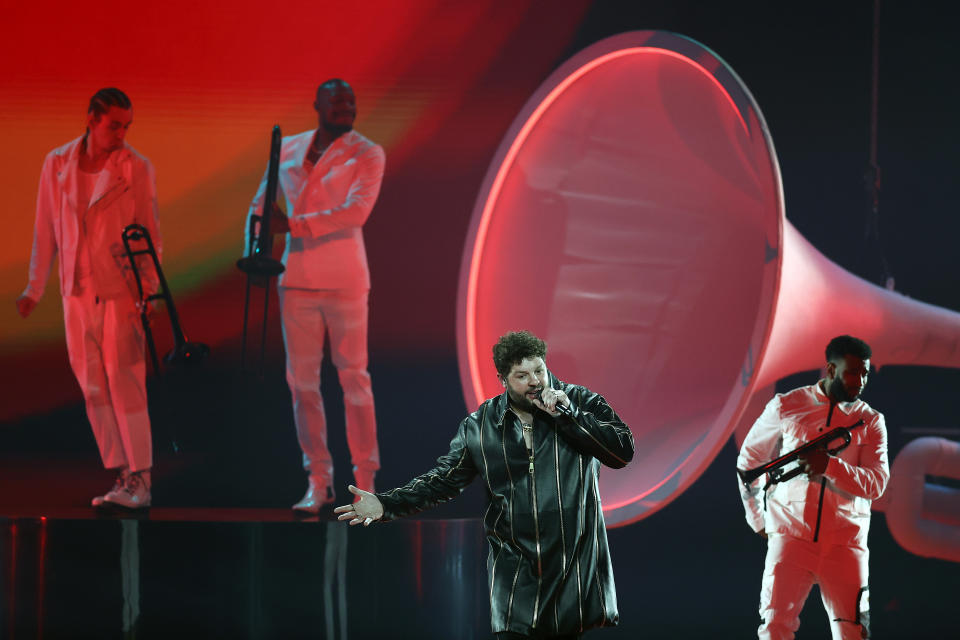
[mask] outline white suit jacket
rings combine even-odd
[[[817,383],[777,395],[770,401],[745,438],[737,462],[737,469],[747,470],[761,465],[797,448],[833,427],[850,426],[862,419],[865,424],[852,430],[851,444],[830,459],[823,475],[825,481],[822,509],[819,504],[821,488],[820,477],[810,478],[803,474],[775,486],[764,495],[765,475],[747,487],[738,479],[748,524],[756,531],[763,529],[769,534],[784,534],[807,540],[816,539],[836,544],[846,544],[866,548],[872,501],[881,497],[890,477],[884,416],[861,400],[836,404],[829,428],[826,424],[830,402]]]
[[[343,290],[364,291],[370,288],[370,280],[362,229],[378,196],[384,172],[385,156],[382,148],[355,131],[346,132],[331,143],[310,172],[304,171],[303,162],[316,131],[312,130],[284,138],[281,147],[278,187],[278,200],[283,197],[291,228],[282,260],[286,268],[279,280],[279,286],[317,290]],[[249,226],[249,216],[262,214],[267,179],[266,172],[248,213],[247,230]]]
[[[23,294],[37,302],[43,295],[55,255],[59,254],[60,287],[63,297],[73,292],[78,243],[83,224],[91,262],[91,272],[97,295],[104,298],[117,298],[126,295],[138,296],[135,281],[121,238],[124,227],[136,222],[147,228],[159,257],[162,245],[159,229],[155,177],[151,162],[128,145],[111,153],[98,179],[89,205],[82,221],[78,219],[77,175],[82,136],[52,151],[45,158],[39,183],[32,253],[27,287]],[[147,257],[143,256],[137,261],[147,294],[156,291],[158,279]]]

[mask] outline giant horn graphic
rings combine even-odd
[[[457,328],[461,379],[468,408],[502,391],[490,360],[490,347],[505,331],[526,328],[548,340],[547,366],[561,379],[585,385],[603,394],[632,428],[637,446],[634,461],[622,471],[603,470],[601,488],[607,525],[622,525],[647,517],[681,494],[706,468],[726,442],[756,390],[767,388],[779,377],[820,366],[825,343],[840,332],[860,336],[873,346],[875,363],[960,366],[960,314],[921,303],[862,281],[822,257],[785,219],[779,169],[770,133],[752,96],[730,67],[703,45],[674,33],[646,31],[622,34],[594,44],[558,68],[528,101],[502,142],[486,176],[473,213],[461,269]]]

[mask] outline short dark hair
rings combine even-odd
[[[119,89],[111,87],[101,89],[92,96],[88,108],[88,114],[92,114],[98,118],[108,112],[111,107],[118,107],[122,109],[132,109],[132,103],[128,96]]]
[[[502,336],[493,347],[493,358],[497,372],[504,377],[508,375],[513,365],[520,364],[524,359],[534,357],[545,357],[547,350],[547,346],[545,342],[528,331],[523,330],[506,333]]]
[[[847,355],[852,355],[862,360],[866,360],[872,358],[872,351],[869,345],[862,340],[848,335],[841,335],[832,339],[827,346],[825,352],[827,362],[831,362],[835,360],[842,359]]]

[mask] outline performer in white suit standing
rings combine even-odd
[[[151,163],[123,141],[133,119],[131,100],[117,88],[105,88],[94,94],[89,103],[86,134],[50,152],[44,161],[39,188],[28,286],[16,302],[19,313],[27,318],[41,299],[55,258],[59,253],[59,274],[69,361],[85,398],[86,411],[105,467],[119,472],[112,490],[93,499],[93,506],[115,505],[130,508],[148,507],[151,499],[152,442],[145,383],[144,337],[138,307],[140,302],[132,270],[121,240],[122,229],[135,222],[147,228],[159,253],[161,247],[154,171]],[[157,288],[156,275],[150,266],[140,271],[150,292]]]
[[[373,492],[375,472],[380,468],[371,380],[367,368],[367,324],[370,281],[362,230],[377,198],[384,173],[385,156],[383,148],[353,130],[356,109],[355,94],[347,82],[333,78],[319,85],[314,104],[319,128],[282,139],[277,198],[285,202],[286,214],[277,207],[271,215],[271,232],[288,234],[283,259],[285,270],[278,282],[286,360],[286,376],[292,396],[296,429],[305,468],[309,475],[307,492],[293,509],[314,514],[333,500],[333,462],[327,446],[327,428],[319,381],[325,336],[329,333],[331,354],[344,395],[346,429],[356,486]],[[265,175],[249,210],[250,216],[261,214],[267,181]]]
[[[774,396],[743,441],[736,468],[745,472],[798,448],[835,427],[850,427],[851,444],[833,455],[822,449],[809,450],[798,458],[803,474],[770,488],[762,476],[747,486],[739,483],[748,525],[768,541],[759,608],[761,623],[757,636],[762,640],[791,640],[799,626],[799,614],[814,583],[818,583],[834,640],[849,640],[869,637],[868,535],[872,502],[882,495],[890,478],[885,417],[859,398],[867,381],[872,351],[864,341],[847,335],[835,337],[826,347],[826,377],[817,383]]]

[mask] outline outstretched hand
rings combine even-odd
[[[359,498],[354,504],[338,506],[334,510],[340,521],[348,520],[351,526],[359,524],[369,525],[383,516],[384,512],[382,504],[375,494],[359,489],[353,485],[349,485],[348,488],[350,492]]]

